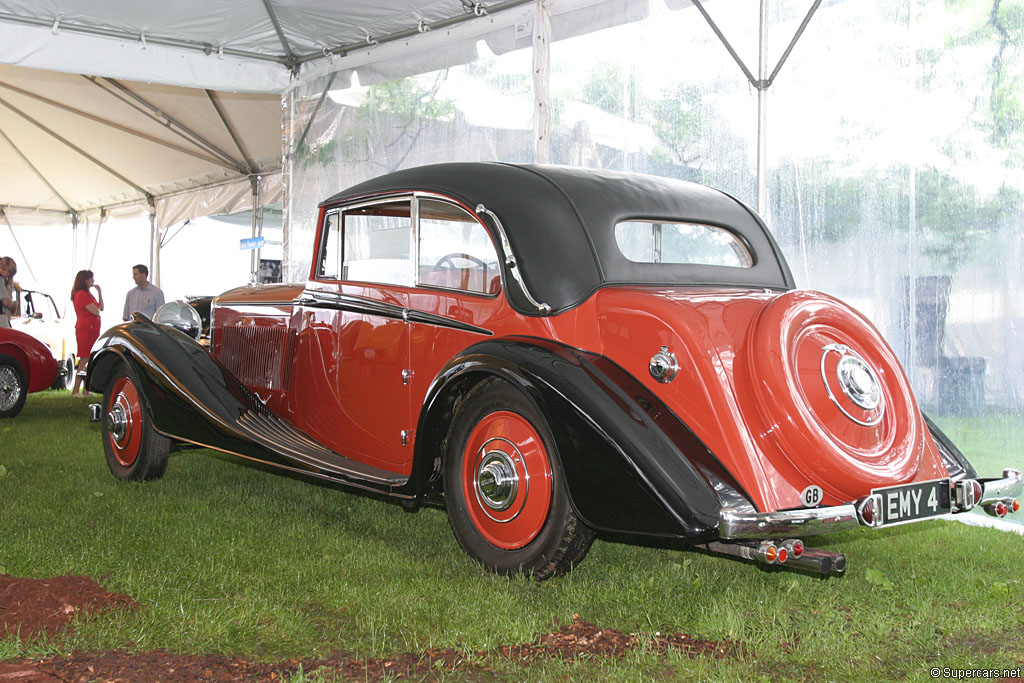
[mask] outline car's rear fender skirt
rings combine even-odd
[[[501,377],[524,391],[549,421],[568,486],[571,502],[579,516],[592,528],[613,532],[697,539],[715,537],[722,501],[711,482],[720,472],[728,481],[727,488],[734,484],[727,473],[703,466],[710,454],[675,417],[637,381],[608,359],[544,340],[519,336],[484,341],[465,350],[441,371],[430,388],[417,432],[417,466],[411,479],[429,479],[430,473],[438,471],[447,427],[468,387],[487,377]],[[679,429],[665,429],[669,417]]]

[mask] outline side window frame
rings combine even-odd
[[[409,261],[408,283],[415,283],[418,239],[416,239],[418,222],[416,200],[413,194],[400,194],[332,207],[325,212],[324,225],[318,247],[318,265],[314,280],[322,282],[347,282],[381,286],[410,287],[415,285],[403,283],[362,280],[345,277],[346,254],[345,250],[346,236],[346,215],[358,210],[377,205],[407,202],[409,209],[409,218],[410,224],[408,249]],[[329,235],[328,222],[332,216],[336,216],[338,224],[338,273],[331,275],[324,274],[322,266],[328,246]]]
[[[341,279],[341,267],[343,263],[343,247],[344,243],[341,220],[341,210],[338,206],[325,211],[319,244],[317,248],[317,259],[315,264],[314,281],[337,281]],[[330,239],[330,223],[332,218],[336,219],[338,240],[336,259],[338,270],[337,274],[329,274],[324,272],[328,256],[327,251]]]
[[[448,197],[432,193],[415,193],[414,198],[415,219],[413,232],[414,248],[414,287],[430,290],[451,292],[488,299],[494,299],[500,296],[505,288],[505,275],[502,266],[502,255],[494,236],[483,221],[466,207]],[[420,278],[419,247],[419,236],[421,224],[420,208],[422,200],[428,200],[450,205],[469,216],[487,237],[497,265],[497,273],[500,282],[498,291],[494,292],[481,291],[450,287],[422,282]]]

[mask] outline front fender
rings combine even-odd
[[[426,449],[442,442],[459,397],[475,381],[491,375],[502,378],[523,390],[549,420],[574,509],[589,526],[604,531],[697,539],[711,538],[717,534],[718,512],[724,505],[715,487],[720,484],[738,491],[738,486],[694,435],[633,377],[606,358],[544,340],[516,337],[484,341],[466,349],[440,372],[429,390],[416,444]],[[429,454],[418,453],[417,461],[429,460]]]
[[[102,394],[120,361],[128,365],[148,405],[154,429],[165,436],[234,452],[266,457],[265,450],[258,448],[232,427],[246,410],[262,410],[253,397],[192,338],[170,327],[153,323],[144,317],[138,315],[135,320],[111,328],[100,339],[90,358],[85,384],[90,391]]]

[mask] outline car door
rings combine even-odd
[[[342,455],[391,471],[408,473],[412,462],[410,401],[406,387],[410,338],[407,316],[409,288],[413,280],[413,228],[411,196],[329,210],[325,214],[313,280],[308,283],[299,312],[295,371],[296,421],[312,438]]]
[[[417,197],[416,250],[417,269],[416,288],[410,295],[411,358],[414,375],[409,385],[414,417],[418,415],[433,380],[448,361],[467,347],[491,336],[503,328],[499,319],[509,311],[502,295],[501,271],[497,246],[478,217],[454,201],[439,196],[423,195]]]

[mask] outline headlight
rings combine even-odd
[[[190,305],[182,301],[178,300],[165,303],[158,309],[153,318],[154,323],[169,325],[198,340],[202,333],[202,321],[198,312]]]

